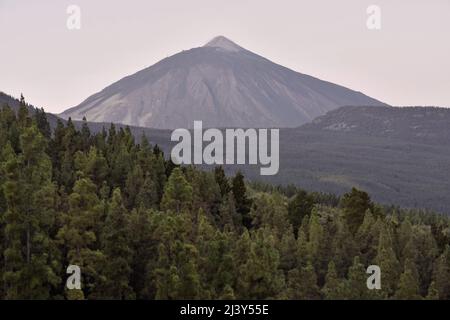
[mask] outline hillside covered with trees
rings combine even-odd
[[[144,136],[137,145],[131,131],[113,126],[93,135],[86,124],[78,131],[69,119],[66,125],[59,121],[53,133],[43,110],[30,115],[22,98],[22,105],[17,114],[6,106],[0,112],[0,299],[450,299],[450,217],[431,213],[380,206],[372,202],[367,193],[355,188],[340,198],[327,194],[311,193],[292,187],[279,187],[247,183],[240,172],[230,179],[219,166],[209,173],[190,167],[178,167],[167,161],[159,147],[150,145]],[[82,275],[82,290],[68,290],[65,285],[67,265],[79,265]],[[381,267],[381,290],[368,290],[366,286],[366,267],[373,264]]]

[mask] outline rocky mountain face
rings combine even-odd
[[[205,127],[293,127],[298,126],[341,106],[371,106],[384,104],[359,92],[294,71],[274,63],[241,47],[224,37],[217,37],[204,46],[185,51],[164,59],[152,66],[120,80],[100,92],[93,95],[77,106],[63,112],[60,116],[66,119],[80,120],[84,117],[93,122],[113,122],[136,126],[167,129],[193,127],[193,120],[202,120]]]

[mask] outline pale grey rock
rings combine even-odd
[[[341,106],[384,105],[383,103],[358,92],[296,72],[272,62],[241,47],[221,35],[215,38],[204,46],[181,52],[165,59],[152,66],[120,80],[88,98],[76,107],[66,110],[60,116],[66,119],[80,120],[84,117],[93,122],[113,122],[137,126],[168,129],[179,128],[192,128],[194,120],[202,120],[205,127],[293,127],[298,126]]]

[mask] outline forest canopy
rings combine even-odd
[[[241,172],[229,178],[221,167],[208,171],[174,165],[157,146],[151,146],[145,135],[136,142],[129,129],[112,126],[92,134],[86,121],[78,131],[72,121],[58,123],[52,131],[42,109],[30,115],[23,100],[19,111],[15,112],[6,105],[0,112],[0,299],[450,299],[450,218],[444,215],[377,205],[363,190],[353,189],[341,197],[305,191],[292,186],[279,187],[247,182]],[[67,278],[66,269],[70,265],[79,265],[82,275],[82,289],[69,291],[64,284]],[[381,290],[368,290],[366,286],[366,267],[377,264],[381,269]]]

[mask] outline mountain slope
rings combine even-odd
[[[369,108],[343,107],[329,113],[302,127],[280,131],[280,173],[276,176],[268,177],[270,182],[285,184],[293,183],[308,189],[342,194],[354,186],[368,191],[376,201],[408,207],[427,208],[450,214],[450,122],[450,108],[419,107],[397,108],[391,107]],[[260,179],[255,168],[247,168],[253,179]]]
[[[342,107],[298,128],[280,129],[280,170],[276,176],[259,176],[259,166],[228,166],[224,168],[230,173],[240,170],[253,181],[263,181],[282,185],[293,184],[309,190],[319,191],[341,194],[355,187],[368,191],[375,200],[381,203],[399,205],[412,208],[427,208],[450,214],[450,117],[450,109],[429,107],[411,107],[405,108],[383,107],[374,108],[366,107]],[[130,128],[138,139],[144,131],[153,144],[158,144],[169,155],[174,142],[170,142],[170,131],[144,128]],[[212,168],[205,165],[206,170]]]
[[[20,102],[18,99],[11,96],[1,91],[0,92],[0,108],[1,108],[6,105],[7,105],[13,110],[16,112],[19,110],[20,106]],[[56,116],[52,114],[47,113],[47,118],[52,128],[56,125],[57,121],[59,118]],[[34,113],[37,109],[33,105],[27,104],[27,107],[30,113]]]
[[[325,130],[335,132],[346,132],[358,135],[375,136],[401,139],[432,144],[449,144],[450,130],[450,109],[434,107],[382,107],[378,108],[364,107],[344,107],[330,112],[323,116],[316,118],[310,123],[303,125],[301,129]]]
[[[384,105],[381,102],[349,89],[296,72],[276,64],[241,47],[224,37],[217,37],[203,47],[191,49],[167,58],[148,68],[122,79],[87,99],[79,105],[62,113],[60,117],[80,120],[85,116],[89,121],[100,122],[113,122],[146,127],[167,128],[192,127],[194,120],[203,120],[204,126],[213,127],[294,127],[310,121],[318,116],[344,105]]]

